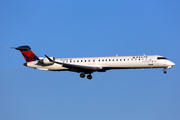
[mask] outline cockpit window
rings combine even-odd
[[[168,58],[162,57],[157,57],[158,60],[162,59],[166,59]]]

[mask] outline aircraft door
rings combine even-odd
[[[150,59],[149,58],[148,65],[153,65],[153,61],[154,60]]]

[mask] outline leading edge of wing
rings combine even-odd
[[[100,68],[98,67],[88,66],[78,65],[65,63],[62,63],[62,67],[64,67],[72,69],[82,69],[94,71],[100,70]]]

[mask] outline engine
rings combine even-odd
[[[55,62],[51,62],[46,58],[42,59],[39,61],[39,63],[47,65],[53,65],[54,63]],[[53,60],[55,60],[55,58],[53,57],[49,57]]]

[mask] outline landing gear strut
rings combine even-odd
[[[164,68],[163,71],[164,75],[165,74],[167,73],[166,69],[168,68]]]

